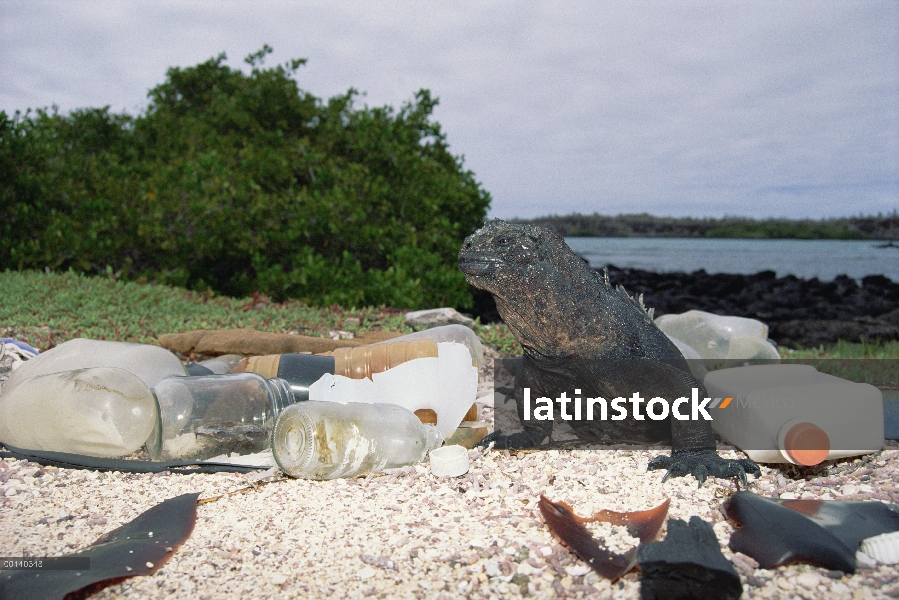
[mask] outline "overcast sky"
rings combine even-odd
[[[899,209],[899,2],[731,2],[513,2],[187,1],[0,0],[0,109],[10,112],[55,104],[63,110],[106,105],[134,114],[145,108],[147,90],[163,81],[168,66],[191,66],[225,51],[232,67],[267,42],[275,50],[267,65],[302,56],[310,62],[298,72],[299,86],[324,99],[354,87],[366,93],[365,104],[398,106],[424,87],[441,99],[435,112],[452,148],[493,197],[491,217],[525,217],[576,212],[610,214],[642,212],[678,216],[822,217],[885,212]]]

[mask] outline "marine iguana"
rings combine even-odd
[[[464,241],[458,259],[460,269],[472,285],[493,294],[500,315],[524,349],[524,362],[515,379],[515,397],[524,430],[507,436],[497,431],[486,439],[501,448],[523,448],[539,446],[552,433],[553,421],[523,421],[523,388],[531,388],[536,399],[542,390],[584,387],[583,394],[600,394],[603,398],[628,397],[637,390],[647,399],[659,396],[670,400],[691,394],[693,388],[706,395],[705,387],[690,374],[689,366],[675,345],[660,331],[639,299],[632,298],[621,288],[614,288],[570,249],[561,236],[553,230],[527,225],[510,224],[495,218]],[[672,456],[658,456],[649,463],[648,469],[667,469],[664,479],[692,474],[701,486],[707,476],[736,477],[745,485],[747,472],[760,476],[759,467],[749,459],[728,460],[718,456],[712,428],[706,420],[678,420],[669,418],[662,421],[628,419],[624,421],[570,421],[573,430],[580,438],[608,443],[672,441]]]

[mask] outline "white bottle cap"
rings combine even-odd
[[[860,550],[881,564],[895,564],[899,563],[899,532],[891,532],[868,538],[862,541]]]
[[[446,476],[457,477],[463,475],[469,471],[469,461],[468,452],[463,446],[457,445],[452,445],[435,449],[429,453],[430,461],[430,469],[433,475],[439,477]]]
[[[783,425],[778,434],[778,445],[783,456],[791,463],[806,466],[813,466],[819,464],[827,459],[831,448],[829,437],[825,431],[813,423],[796,419],[792,419]]]

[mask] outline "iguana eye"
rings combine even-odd
[[[496,243],[500,245],[508,245],[510,240],[506,237],[501,237],[496,239]]]

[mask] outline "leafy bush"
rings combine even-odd
[[[491,199],[448,148],[444,133],[431,116],[437,102],[426,89],[399,109],[356,107],[354,89],[325,102],[299,89],[294,76],[303,59],[269,69],[261,66],[268,47],[248,57],[249,75],[224,65],[225,54],[190,68],[170,68],[166,81],[149,92],[150,106],[137,117],[111,113],[108,108],[78,110],[63,116],[54,109],[0,116],[0,209],[0,268],[45,268],[114,275],[125,279],[150,281],[241,296],[257,289],[279,299],[296,298],[317,305],[467,306],[470,301],[469,289],[455,263],[460,242],[483,221]]]

